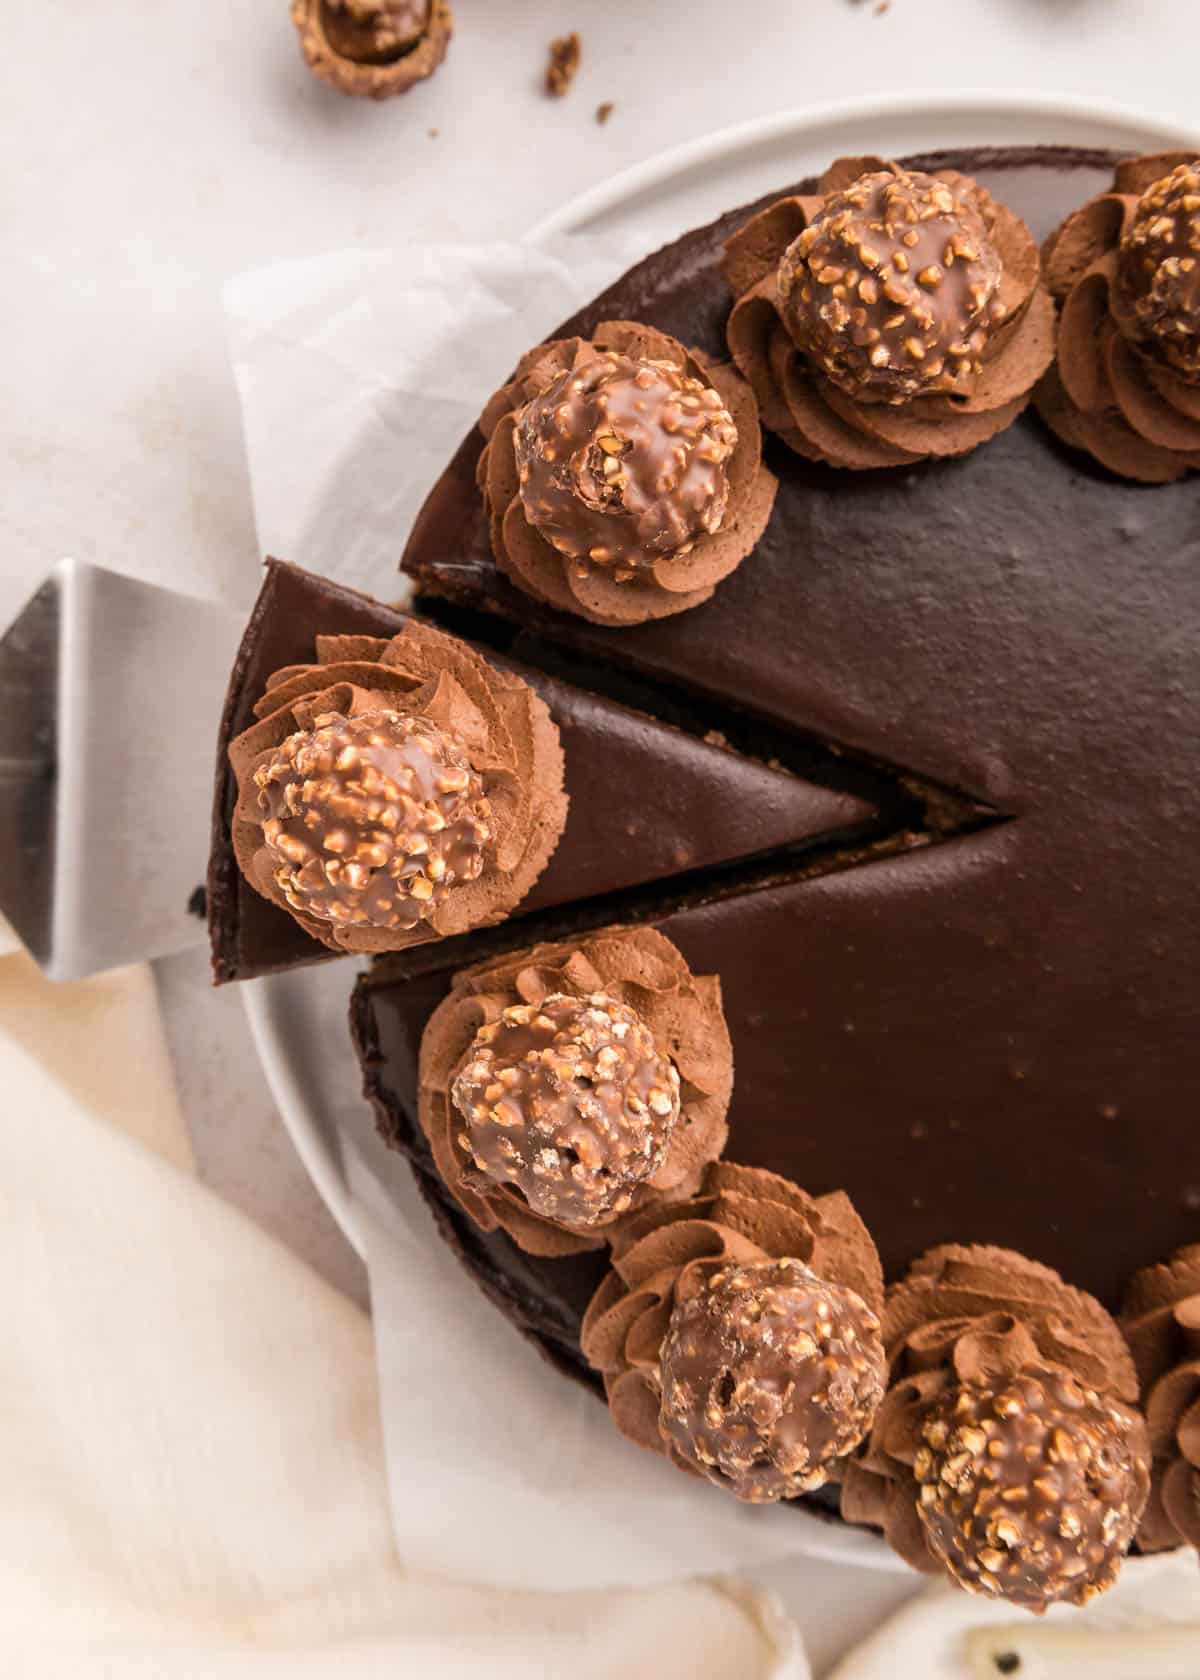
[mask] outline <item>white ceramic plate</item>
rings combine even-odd
[[[902,102],[841,105],[770,116],[692,141],[638,164],[572,201],[532,231],[534,241],[572,233],[630,229],[645,234],[647,250],[740,204],[819,170],[834,156],[867,152],[897,155],[959,145],[1063,143],[1146,152],[1194,144],[1197,138],[1129,112],[1068,101],[1045,104],[988,98],[923,101],[910,97]],[[347,1238],[361,1255],[363,1244],[341,1158],[338,1126],[353,1131],[371,1124],[364,1105],[353,1103],[361,1077],[346,1032],[346,1009],[355,969],[346,960],[244,984],[242,991],[256,1046],[270,1089],[303,1162]],[[804,1548],[812,1554],[881,1566],[883,1549],[860,1532],[815,1523]]]

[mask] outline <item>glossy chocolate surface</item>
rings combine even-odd
[[[865,778],[837,775],[835,765],[825,785],[769,766],[498,654],[488,653],[533,685],[546,701],[562,735],[571,805],[563,837],[545,872],[522,905],[521,914],[718,866],[785,846],[836,843],[876,824],[879,816]],[[344,633],[389,637],[404,627],[404,614],[343,586],[272,561],[236,661],[220,735],[208,900],[214,964],[217,980],[242,979],[334,957],[286,913],[251,889],[236,867],[228,835],[235,789],[224,757],[229,740],[253,721],[252,709],[274,670],[312,660],[315,636]],[[447,942],[458,962],[470,961],[459,938]]]
[[[1200,1237],[1200,640],[1200,480],[1145,490],[1061,449],[1032,413],[966,459],[893,472],[842,473],[769,449],[782,488],[765,542],[702,608],[660,623],[612,632],[541,609],[498,577],[470,485],[480,440],[468,439],[425,507],[405,563],[424,591],[527,624],[571,650],[586,650],[706,699],[716,724],[749,714],[894,770],[942,781],[991,806],[1004,822],[825,873],[678,907],[657,920],[697,971],[721,974],[737,1064],[729,1157],[786,1174],[814,1193],[847,1188],[875,1237],[890,1277],[936,1241],[998,1242],[1052,1265],[1115,1308],[1133,1271]],[[569,325],[577,332],[608,316],[637,317],[715,353],[729,299],[716,265],[721,240],[749,211],[736,212],[647,260]],[[566,1361],[595,1267],[538,1264],[456,1221],[454,1231],[479,1279]],[[386,983],[386,969],[360,991],[355,1012],[373,1093],[411,1148],[412,1062],[423,1018],[449,982],[428,969],[409,991]],[[913,160],[973,172],[1041,235],[1110,180],[1110,157],[1048,150]]]

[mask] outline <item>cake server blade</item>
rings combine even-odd
[[[229,609],[75,560],[60,561],[0,640],[0,909],[44,970],[52,979],[70,979],[199,944],[206,938],[204,917],[193,895],[205,876],[215,744],[224,692],[242,628],[240,618]]]

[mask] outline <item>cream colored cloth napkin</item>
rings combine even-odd
[[[134,969],[69,986],[49,986],[23,954],[0,957],[0,1154],[0,1673],[8,1680],[315,1680],[375,1677],[635,1676],[803,1680],[808,1671],[792,1630],[769,1599],[727,1582],[691,1582],[645,1591],[537,1595],[451,1586],[414,1573],[422,1560],[395,1558],[389,1517],[370,1325],[354,1306],[195,1180],[148,969]]]

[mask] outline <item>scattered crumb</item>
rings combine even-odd
[[[602,102],[596,109],[595,116],[596,123],[602,125],[608,121],[614,109],[614,103],[610,101]]]
[[[437,139],[440,134],[440,130],[436,127],[431,127],[428,131],[428,137],[431,139]]]
[[[581,42],[578,33],[573,32],[566,36],[551,40],[545,78],[546,93],[554,97],[561,97],[566,94],[579,67],[581,59]]]
[[[205,918],[207,914],[207,897],[206,888],[203,884],[196,887],[189,897],[187,907],[188,913],[201,919]]]
[[[874,16],[882,16],[890,10],[891,0],[879,0],[874,9]]]

